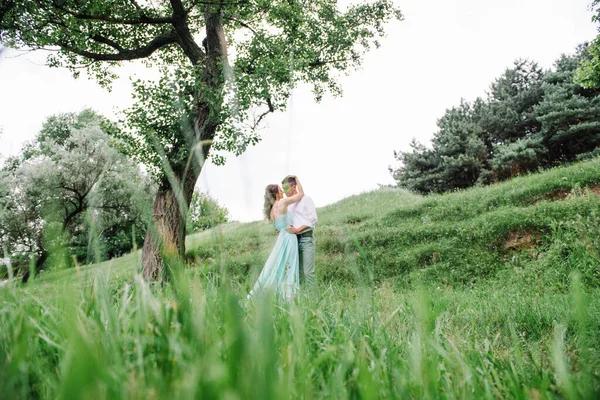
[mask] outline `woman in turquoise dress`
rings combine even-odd
[[[301,199],[304,195],[303,189],[297,177],[297,193],[289,197],[284,197],[283,190],[277,185],[268,185],[265,190],[265,201],[264,214],[267,219],[272,222],[278,232],[278,238],[253,288],[247,297],[250,298],[263,291],[272,291],[289,300],[293,300],[297,295],[299,288],[299,256],[297,235],[293,233],[291,215],[287,213],[288,205],[295,203]]]

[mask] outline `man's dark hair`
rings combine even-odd
[[[282,181],[282,185],[286,183],[287,183],[291,186],[297,185],[297,183],[295,177],[291,176],[286,176]]]

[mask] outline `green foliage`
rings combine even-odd
[[[514,62],[514,66],[506,70],[503,75],[491,84],[489,96],[489,107],[482,125],[491,143],[509,143],[519,138],[534,134],[540,130],[540,124],[534,112],[534,106],[540,102],[544,94],[542,88],[544,73],[535,62],[519,59]]]
[[[556,71],[546,74],[544,86],[545,97],[536,107],[536,112],[542,125],[541,132],[544,144],[548,151],[548,163],[556,163],[562,161],[572,161],[580,154],[590,152],[596,148],[600,139],[600,97],[597,91],[585,89],[574,82],[574,75],[579,62],[587,56],[589,50],[588,46],[579,46],[574,56],[563,56],[555,63]]]
[[[190,163],[189,158],[205,158],[211,146],[200,142],[208,139],[214,151],[226,150],[239,154],[258,141],[255,129],[267,113],[285,109],[291,90],[301,82],[312,84],[317,101],[326,93],[341,94],[336,74],[359,67],[363,54],[373,46],[379,47],[378,38],[384,36],[384,24],[392,18],[402,19],[402,15],[390,0],[382,0],[353,5],[342,11],[337,2],[329,0],[293,1],[228,1],[212,5],[194,1],[139,4],[127,0],[86,3],[67,1],[16,2],[7,8],[0,26],[0,38],[7,46],[35,48],[59,47],[48,60],[49,65],[68,67],[78,76],[81,65],[104,86],[109,86],[114,76],[110,67],[122,61],[141,59],[147,64],[159,67],[163,74],[159,83],[134,81],[136,103],[126,114],[121,132],[124,150],[146,164],[159,181],[166,179],[166,161],[181,180],[181,170]],[[194,42],[194,36],[207,36],[202,44]],[[227,37],[226,45],[219,36],[221,28]],[[223,49],[211,48],[215,39]],[[218,133],[211,132],[210,125],[218,127]],[[215,162],[223,161],[222,157],[215,153]],[[227,47],[234,56],[229,62]]]
[[[398,186],[408,188],[418,193],[442,192],[444,183],[439,174],[439,166],[441,162],[440,158],[434,150],[430,149],[419,143],[413,138],[410,144],[412,151],[408,152],[398,152],[394,151],[394,157],[402,164],[399,168],[395,170],[390,167],[390,172],[398,183]]]
[[[431,149],[413,141],[411,151],[394,153],[401,165],[397,170],[389,169],[399,185],[420,193],[443,192],[494,182],[578,159],[585,154],[590,155],[595,150],[600,139],[600,95],[597,91],[583,88],[574,82],[574,74],[580,62],[589,56],[588,47],[581,44],[573,55],[562,55],[555,63],[554,70],[543,72],[533,61],[519,60],[499,78],[492,83],[487,101],[478,99],[471,104],[462,100],[460,106],[448,110],[438,122],[439,131],[434,135]]]
[[[531,135],[517,140],[511,143],[495,147],[494,152],[494,157],[491,164],[496,177],[500,179],[505,179],[525,172],[532,171],[540,166],[540,161],[546,157],[548,150],[544,145],[542,135]]]
[[[196,233],[204,230],[212,228],[220,224],[228,223],[229,218],[229,213],[227,208],[220,206],[217,201],[212,198],[208,195],[197,192],[194,192],[187,217],[186,232],[188,234]]]
[[[445,114],[438,122],[439,131],[434,136],[432,140],[433,147],[440,160],[437,177],[441,182],[441,186],[436,187],[438,191],[445,191],[453,189],[470,187],[477,181],[481,171],[485,168],[488,154],[478,122],[481,117],[483,102],[478,100],[472,105],[462,100],[459,107],[447,110]]]
[[[575,81],[583,87],[588,88],[593,88],[597,89],[600,88],[600,35],[592,41],[589,47],[587,57],[582,59],[580,65],[575,74]],[[590,5],[590,8],[594,13],[591,21],[600,22],[600,0],[594,0]]]
[[[30,259],[37,259],[38,267],[48,264],[71,265],[73,256],[76,261],[88,263],[124,254],[142,242],[150,206],[152,188],[147,183],[136,166],[108,145],[111,139],[102,129],[99,124],[107,125],[107,121],[89,109],[77,114],[63,114],[50,117],[35,140],[25,146],[22,154],[4,167],[0,173],[0,193],[0,201],[3,206],[3,212],[0,216],[0,243],[6,245],[15,262],[25,270],[29,269]],[[59,261],[48,259],[48,255],[55,257],[60,253]]]

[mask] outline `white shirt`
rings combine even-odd
[[[292,217],[292,224],[295,228],[299,228],[301,226],[307,226],[311,228],[315,227],[318,221],[316,210],[313,200],[309,197],[305,195],[301,200],[288,206],[288,213],[291,213]]]

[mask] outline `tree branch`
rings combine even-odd
[[[189,11],[185,9],[181,1],[182,0],[170,0],[173,11],[172,19],[174,28],[179,38],[178,42],[186,55],[195,66],[196,64],[205,58],[205,53],[194,40],[187,24],[187,15]]]
[[[230,21],[235,22],[241,26],[248,29],[256,36],[258,36],[258,33],[249,25],[242,21],[238,19],[233,17],[223,16],[223,19],[229,20]]]
[[[213,5],[218,6],[237,5],[244,5],[248,4],[248,0],[234,1],[198,1],[199,0],[195,1],[196,6],[197,5],[209,5],[207,6]]]
[[[97,35],[90,36],[91,39],[97,42],[105,44],[115,49],[120,52],[124,52],[124,48],[114,41],[100,35],[96,34]]]
[[[160,48],[171,44],[178,43],[179,38],[175,31],[171,30],[157,36],[146,45],[135,49],[123,49],[117,53],[111,54],[96,53],[80,49],[73,47],[66,43],[57,43],[63,49],[81,56],[98,61],[121,61],[145,58],[149,56]]]
[[[251,129],[254,131],[258,126],[263,119],[270,113],[272,113],[275,111],[270,98],[271,97],[267,97],[266,102],[267,100],[268,110],[261,114],[255,122]]]
[[[65,207],[65,210],[66,214],[62,226],[62,230],[64,231],[69,225],[75,216],[84,211],[85,208],[83,204],[80,204],[77,208],[69,212]]]
[[[306,67],[317,67],[325,65],[330,63],[343,62],[348,62],[355,61],[356,57],[348,57],[350,58],[333,59],[329,60],[325,60],[317,59],[312,61],[307,64],[306,63]]]
[[[60,188],[74,193],[77,197],[79,199],[81,198],[81,194],[80,193],[77,189],[70,187],[63,183],[59,186]]]
[[[136,0],[129,0],[131,4],[133,4],[135,8],[139,11],[140,15],[144,15],[144,11],[143,10],[137,2]]]

